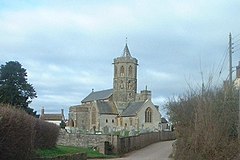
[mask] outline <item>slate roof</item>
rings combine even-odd
[[[116,107],[114,104],[115,103],[109,102],[100,102],[102,101],[99,102],[98,100],[97,105],[98,109],[100,114],[118,114]]]
[[[45,114],[40,118],[46,120],[60,121],[63,119],[62,114]]]
[[[123,111],[121,115],[124,116],[135,116],[136,114],[141,108],[145,102],[132,102],[134,103],[130,103],[130,105]]]
[[[127,57],[132,58],[132,57],[128,48],[127,43],[126,43],[122,57]]]
[[[113,89],[108,89],[106,90],[99,91],[93,92],[92,92],[86,97],[81,101],[82,103],[89,102],[97,100],[104,100],[109,98],[113,93]]]
[[[168,123],[168,122],[163,116],[161,119],[161,123]]]

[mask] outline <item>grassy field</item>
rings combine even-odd
[[[115,155],[105,155],[96,151],[92,149],[78,147],[66,146],[57,146],[57,147],[50,149],[44,149],[38,150],[36,151],[36,155],[39,157],[49,158],[59,156],[70,154],[83,153],[87,153],[87,157],[90,158],[111,158],[118,157]]]

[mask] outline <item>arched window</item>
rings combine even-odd
[[[114,67],[114,73],[116,77],[117,75],[117,66]]]
[[[152,121],[152,109],[149,107],[148,107],[145,112],[145,122],[147,122],[151,123]]]
[[[133,119],[131,118],[129,118],[129,125],[132,126],[133,124]]]
[[[92,124],[96,124],[96,108],[94,106],[92,109]]]
[[[120,121],[120,126],[123,126],[123,120],[121,116]]]
[[[74,127],[74,121],[71,119],[69,119],[69,125],[70,127]]]
[[[120,76],[124,76],[124,67],[122,65],[120,71]]]
[[[129,70],[128,73],[129,71],[129,76],[132,76],[133,72],[132,66],[129,66]]]

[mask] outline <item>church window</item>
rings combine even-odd
[[[133,90],[134,88],[134,82],[129,80],[127,86],[128,84],[128,89]]]
[[[128,81],[128,89],[131,89],[131,81]]]
[[[108,119],[106,119],[106,123],[108,123]]]
[[[131,126],[132,126],[133,120],[132,118],[129,119],[130,125]]]
[[[112,119],[112,123],[114,123],[114,119]]]
[[[147,122],[151,123],[152,121],[152,109],[149,107],[148,107],[145,112],[145,122]]]
[[[96,124],[96,108],[94,106],[92,109],[92,124]]]
[[[122,80],[120,84],[120,89],[123,89],[124,88],[124,84]]]
[[[120,76],[124,76],[124,67],[122,65],[120,71]]]
[[[120,126],[123,126],[123,120],[121,116],[120,121]]]
[[[115,76],[117,76],[117,66],[115,66],[114,71],[115,69],[114,73],[115,71]]]
[[[73,119],[70,119],[69,121],[69,125],[70,127],[74,127],[74,123]]]
[[[129,76],[132,76],[133,72],[132,66],[129,66]]]
[[[96,114],[97,116],[97,111],[95,107],[93,107],[92,110],[92,124],[96,124],[97,120]]]
[[[114,89],[117,89],[117,82],[118,81],[114,80]]]

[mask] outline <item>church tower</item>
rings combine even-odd
[[[128,48],[127,43],[126,43],[122,56],[114,59],[114,69],[113,88],[113,100],[117,106],[118,110],[120,113],[126,108],[129,103],[135,100],[137,89],[137,67],[138,63],[137,59],[132,57],[130,53]]]

